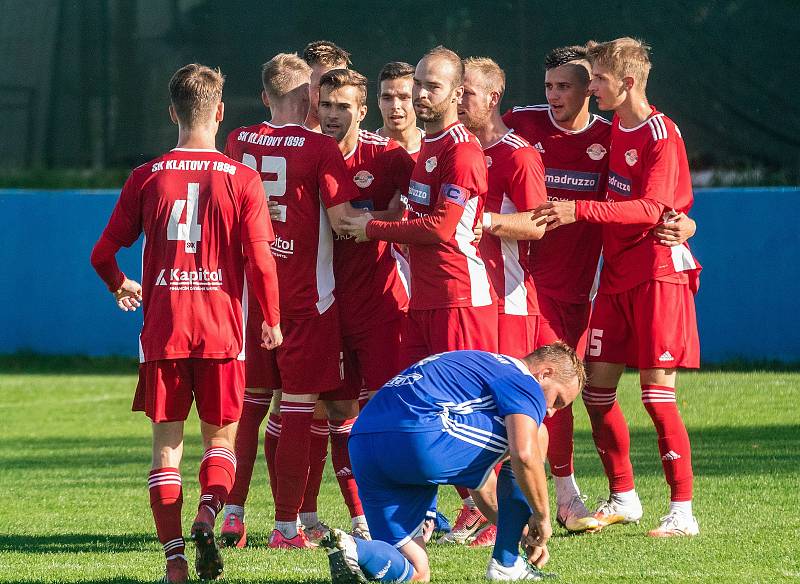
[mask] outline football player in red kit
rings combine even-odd
[[[415,160],[420,150],[424,133],[417,125],[417,120],[413,105],[413,84],[414,66],[404,62],[389,62],[384,66],[379,74],[379,82],[378,103],[384,125],[375,131],[377,135],[396,140]]]
[[[333,229],[337,232],[343,215],[354,212],[349,202],[359,194],[349,175],[335,140],[302,126],[308,110],[311,68],[296,55],[280,54],[264,65],[262,75],[264,101],[272,113],[271,121],[237,129],[229,135],[227,149],[232,157],[246,161],[260,171],[270,203],[276,237],[273,252],[276,258],[281,292],[284,344],[277,352],[248,354],[247,387],[263,396],[280,388],[280,417],[280,434],[272,441],[269,424],[265,449],[276,506],[276,527],[270,540],[270,547],[312,548],[304,531],[297,530],[297,521],[309,475],[309,449],[314,408],[320,394],[340,389],[343,381],[341,362],[341,337],[338,308],[334,300],[333,251]],[[337,404],[329,401],[325,404],[332,408]]]
[[[372,394],[400,370],[399,360],[400,326],[409,301],[388,243],[381,241],[358,243],[343,234],[334,239],[333,265],[344,346],[345,386],[323,398],[339,404],[337,410],[328,414],[334,471],[350,511],[354,534],[369,539],[369,533],[358,496],[347,448],[350,431],[357,415],[362,388]],[[367,78],[349,69],[336,69],[325,73],[320,80],[319,114],[322,132],[336,138],[353,182],[359,189],[360,196],[350,202],[353,206],[387,219],[399,219],[402,215],[400,195],[407,187],[415,161],[396,141],[359,129],[367,111]]]
[[[134,310],[144,302],[144,322],[140,338],[140,373],[133,409],[144,411],[153,423],[153,459],[148,482],[152,512],[167,561],[166,582],[187,582],[188,576],[181,525],[182,481],[179,469],[183,446],[183,424],[195,399],[205,448],[199,472],[201,497],[191,534],[197,545],[196,568],[200,579],[215,579],[222,573],[222,560],[215,546],[213,532],[215,520],[233,483],[235,471],[234,438],[242,408],[244,389],[243,299],[245,292],[245,263],[252,294],[260,308],[255,341],[272,350],[281,344],[276,268],[269,245],[275,240],[259,175],[215,150],[215,137],[225,109],[221,100],[224,79],[218,70],[191,63],[177,71],[170,82],[170,117],[180,127],[177,148],[135,169],[126,182],[113,213],[92,254],[92,264],[124,310]],[[142,286],[126,277],[118,268],[114,255],[122,247],[129,247],[144,233]]]
[[[324,40],[309,42],[302,53],[303,60],[311,67],[311,78],[309,86],[309,96],[310,100],[308,114],[304,125],[313,131],[321,132],[320,121],[318,112],[320,79],[324,74],[333,69],[346,68],[351,64],[349,52],[330,41]]]
[[[647,102],[645,90],[650,68],[649,47],[629,37],[608,42],[588,44],[592,71],[591,89],[601,110],[614,111],[606,197],[607,201],[550,201],[536,213],[548,221],[548,230],[578,222],[602,224],[604,262],[597,299],[591,319],[587,355],[591,385],[584,390],[584,400],[591,420],[595,442],[609,479],[610,495],[594,515],[603,524],[638,522],[643,513],[634,485],[628,428],[616,398],[616,387],[626,365],[639,368],[643,403],[655,426],[664,472],[672,493],[669,512],[649,535],[659,537],[694,535],[700,532],[691,507],[693,478],[689,437],[678,410],[675,392],[677,367],[699,367],[699,343],[695,316],[694,297],[700,268],[686,245],[662,246],[652,231],[659,223],[670,222],[677,213],[687,213],[694,201],[684,142],[677,125]]]

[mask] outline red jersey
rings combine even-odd
[[[667,212],[671,211],[688,213],[693,203],[693,192],[684,142],[677,126],[663,114],[653,108],[650,117],[637,127],[629,129],[621,126],[617,116],[613,120],[607,192],[607,201],[611,203],[643,199],[659,204]],[[651,232],[661,220],[657,219],[650,224],[603,223],[603,250],[604,262],[600,280],[600,291],[609,294],[619,293],[652,279],[687,282],[689,278],[681,272],[697,270],[698,266],[686,245],[671,247],[660,245]],[[576,206],[576,217],[585,219],[585,209]]]
[[[335,140],[296,124],[276,126],[266,122],[252,126],[239,128],[229,134],[226,146],[226,154],[260,171],[267,198],[279,202],[282,216],[272,221],[276,236],[272,249],[277,264],[280,292],[280,307],[282,316],[292,319],[300,319],[324,313],[334,303],[333,246],[333,234],[325,209],[352,200],[359,195],[350,177]]]
[[[544,182],[544,167],[540,156],[530,144],[510,130],[498,142],[484,150],[488,173],[488,192],[484,211],[495,213],[513,213],[531,210],[544,203],[547,198]],[[528,255],[529,241],[500,238],[486,233],[480,241],[479,248],[498,298],[498,310],[500,314],[525,315],[538,315],[539,311],[534,280],[528,267]]]
[[[371,221],[366,228],[368,237],[409,243],[409,261],[411,269],[411,291],[410,308],[419,310],[457,307],[486,306],[494,304],[494,293],[490,285],[485,265],[474,241],[473,227],[480,219],[487,191],[487,170],[482,150],[478,141],[461,123],[456,122],[437,134],[426,136],[413,171],[407,194],[408,220],[404,222]]]
[[[396,319],[408,305],[408,296],[397,269],[397,263],[391,252],[391,244],[377,239],[358,244],[350,237],[336,235],[334,243],[333,265],[343,333],[347,335],[370,329],[379,324]],[[387,209],[395,194],[406,191],[414,164],[413,160],[397,142],[361,129],[355,149],[344,157],[350,176],[361,194],[350,203],[355,207],[370,211],[382,211]]]
[[[503,116],[504,122],[532,144],[541,155],[545,168],[545,180],[548,200],[604,200],[611,130],[610,122],[600,116],[592,115],[587,126],[579,131],[561,129],[553,117],[548,104],[523,107],[517,107]],[[575,304],[588,302],[596,273],[602,245],[602,226],[587,222],[577,222],[546,233],[542,239],[530,243],[530,267],[537,290],[561,301]]]
[[[243,358],[243,313],[244,267],[243,244],[272,242],[274,237],[259,176],[249,168],[232,160],[215,150],[176,149],[133,170],[126,182],[104,233],[114,243],[129,248],[144,231],[142,274],[144,322],[140,338],[140,361],[189,358]]]

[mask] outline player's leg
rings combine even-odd
[[[595,517],[603,525],[638,522],[642,514],[641,505],[634,487],[633,469],[630,460],[630,437],[627,423],[616,397],[617,387],[626,363],[637,348],[629,343],[633,335],[630,310],[631,297],[629,293],[613,295],[598,294],[590,324],[587,357],[587,376],[591,383],[583,391],[583,400],[590,418],[593,438],[609,482],[610,497],[595,511]]]
[[[692,512],[693,480],[690,439],[677,405],[676,390],[677,368],[662,368],[657,365],[668,364],[678,367],[697,367],[699,363],[699,345],[695,320],[693,296],[688,285],[668,282],[651,281],[640,287],[637,316],[637,331],[639,339],[639,362],[643,404],[654,424],[658,438],[658,447],[666,480],[670,487],[670,508],[666,516],[662,518],[660,526],[650,532],[650,536],[665,537],[683,535],[696,535],[700,531]]]
[[[297,520],[308,480],[310,465],[311,428],[316,403],[320,393],[331,391],[340,386],[343,380],[341,358],[341,343],[338,308],[334,305],[321,315],[306,319],[286,322],[283,345],[276,350],[283,385],[280,405],[281,429],[275,454],[276,487],[275,492],[275,514],[276,524],[268,545],[274,548],[295,548],[306,549],[314,546],[307,539],[305,533],[298,530]]]
[[[318,497],[323,476],[324,469],[328,454],[328,444],[330,433],[326,410],[324,404],[318,400],[316,405],[312,422],[309,452],[309,472],[307,482],[299,515],[301,526],[311,542],[317,542],[328,534],[329,528],[318,516]]]
[[[151,508],[159,540],[162,545],[166,560],[166,582],[185,582],[188,578],[188,566],[185,554],[185,542],[182,531],[181,514],[183,500],[181,475],[179,470],[183,449],[183,425],[192,405],[191,377],[187,359],[146,362],[140,365],[139,378],[133,405],[134,411],[144,411],[151,420],[153,441],[152,462],[148,478],[148,486]]]
[[[192,382],[198,414],[200,418],[204,452],[199,471],[200,495],[197,511],[191,530],[191,536],[196,545],[197,552],[195,564],[198,575],[201,579],[215,579],[222,574],[223,562],[215,542],[214,527],[217,515],[223,508],[236,477],[235,437],[243,406],[245,377],[244,362],[234,359],[190,359],[192,366]]]

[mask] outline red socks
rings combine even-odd
[[[271,398],[271,393],[260,394],[245,392],[243,403],[243,408],[237,432],[235,444],[235,452],[237,463],[235,482],[228,496],[226,503],[243,507],[247,498],[252,477],[253,468],[259,445],[260,426],[269,409]]]
[[[654,424],[658,437],[658,446],[666,479],[671,489],[671,501],[691,501],[692,495],[693,475],[691,461],[691,449],[688,434],[677,407],[675,390],[668,387],[653,385],[642,385],[642,401]]]
[[[315,406],[315,402],[293,402],[281,401],[281,430],[275,454],[275,472],[276,476],[275,501],[275,519],[279,522],[293,522],[297,519],[308,479],[309,471],[309,450],[311,438],[310,430]]]
[[[602,388],[590,386],[586,386],[583,391],[583,400],[590,418],[593,438],[607,475],[611,493],[629,491],[634,489],[633,471],[630,460],[630,439],[629,432],[625,418],[616,398],[616,388]]]
[[[358,492],[357,486],[353,475],[348,448],[348,441],[355,418],[345,420],[329,420],[331,447],[331,455],[334,471],[343,497],[350,512],[351,518],[363,515],[363,511]]]
[[[282,426],[280,415],[272,413],[269,416],[265,432],[264,447],[264,452],[267,465],[270,487],[273,498],[273,503],[276,499],[276,493],[277,477],[275,465],[275,457]]]
[[[182,482],[178,468],[164,468],[150,470],[148,481],[150,503],[159,540],[162,544],[165,556],[168,560],[185,552],[185,544],[182,534],[181,522],[182,496]]]
[[[206,450],[200,466],[199,477],[201,495],[198,509],[204,506],[208,507],[215,516],[222,509],[233,484],[236,471],[236,459],[234,453],[223,447],[213,447]]]
[[[465,488],[466,487],[455,486],[455,488],[458,492],[459,496],[462,500],[466,499],[470,497],[469,489]]]
[[[573,463],[573,430],[574,422],[572,404],[564,408],[557,410],[553,416],[545,417],[544,422],[549,434],[549,438],[547,455],[552,475],[559,477],[567,477],[573,474],[574,470]]]
[[[317,500],[322,480],[325,464],[327,460],[329,432],[327,419],[313,419],[311,426],[311,432],[309,452],[309,472],[305,491],[299,513],[312,513],[317,511]]]

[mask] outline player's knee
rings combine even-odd
[[[333,420],[347,420],[356,417],[358,414],[358,400],[338,400],[336,401],[328,401],[324,402],[328,419]]]
[[[274,391],[271,389],[260,387],[247,387],[246,392],[253,394],[263,395],[270,394]]]

